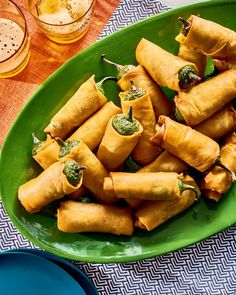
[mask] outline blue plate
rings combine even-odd
[[[83,290],[74,278],[67,273],[67,272],[50,261],[39,256],[21,252],[2,252],[0,256],[0,294],[13,295],[63,295],[69,295],[73,294],[80,295],[86,295]]]
[[[50,261],[54,263],[58,266],[62,268],[74,278],[79,284],[83,289],[87,295],[98,295],[98,293],[95,287],[89,278],[78,268],[73,264],[66,260],[58,257],[54,255],[47,253],[47,252],[35,249],[29,249],[19,248],[21,249],[16,249],[8,251],[6,252],[11,253],[27,253],[33,255],[37,255]]]

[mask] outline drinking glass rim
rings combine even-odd
[[[96,1],[97,0],[92,0],[91,4],[90,5],[83,15],[81,16],[77,19],[71,22],[60,24],[52,24],[44,21],[40,19],[38,18],[40,17],[35,16],[31,11],[28,4],[29,1],[28,0],[24,0],[27,1],[27,7],[30,14],[37,20],[47,25],[58,27],[62,27],[67,25],[71,25],[71,24],[75,23],[84,17],[89,11],[93,5]]]
[[[24,22],[24,37],[20,45],[16,51],[15,50],[14,54],[2,61],[0,61],[0,64],[5,62],[10,59],[17,54],[22,47],[26,39],[27,33],[27,24],[26,19],[24,15],[22,10],[20,9],[18,5],[11,0],[7,0],[12,3],[14,7],[15,6],[18,11],[23,18]]]

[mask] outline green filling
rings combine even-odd
[[[115,130],[121,135],[131,135],[134,133],[139,131],[139,124],[137,120],[135,119],[130,119],[130,115],[118,114],[116,115],[115,115],[112,121],[112,125]]]
[[[190,66],[185,66],[181,69],[180,69],[178,73],[179,85],[181,89],[187,89],[195,85],[197,81],[201,80],[200,79],[196,74],[194,67]]]
[[[132,84],[131,83],[131,88],[126,94],[124,100],[127,101],[131,101],[139,98],[145,95],[146,94],[146,90],[145,90],[141,88],[136,87]]]
[[[61,145],[59,153],[59,158],[62,158],[68,155],[69,153],[70,155],[71,150],[76,147],[79,143],[79,141],[75,140],[74,141],[64,142]]]
[[[121,66],[123,67],[119,68],[117,75],[117,79],[119,80],[126,74],[130,71],[136,67],[133,65],[124,65],[126,66]]]
[[[63,173],[65,174],[68,181],[71,185],[76,186],[79,182],[80,181],[83,174],[83,169],[86,167],[81,166],[76,162],[74,160],[70,160],[65,163],[65,168],[64,166]]]

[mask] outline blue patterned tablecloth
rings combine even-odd
[[[138,262],[119,264],[94,264],[90,263],[74,262],[81,270],[85,272],[95,285],[100,295],[120,294],[125,295],[232,295],[236,295],[236,225],[206,240],[181,250]],[[133,23],[139,20],[155,14],[160,13],[169,9],[165,4],[155,0],[123,0],[113,14],[104,29],[99,38],[102,38],[111,33],[123,27]],[[17,230],[7,216],[0,201],[0,251],[18,248],[35,248],[37,247],[24,238]]]

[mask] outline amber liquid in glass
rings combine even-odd
[[[10,77],[15,75],[24,69],[28,62],[29,56],[29,40],[20,26],[12,20],[4,18],[0,18],[0,78]]]
[[[32,1],[29,7],[32,13],[36,18],[38,25],[43,32],[52,40],[59,43],[69,43],[74,42],[78,40],[83,37],[88,30],[92,15],[93,9],[92,0],[38,0],[36,1]]]

